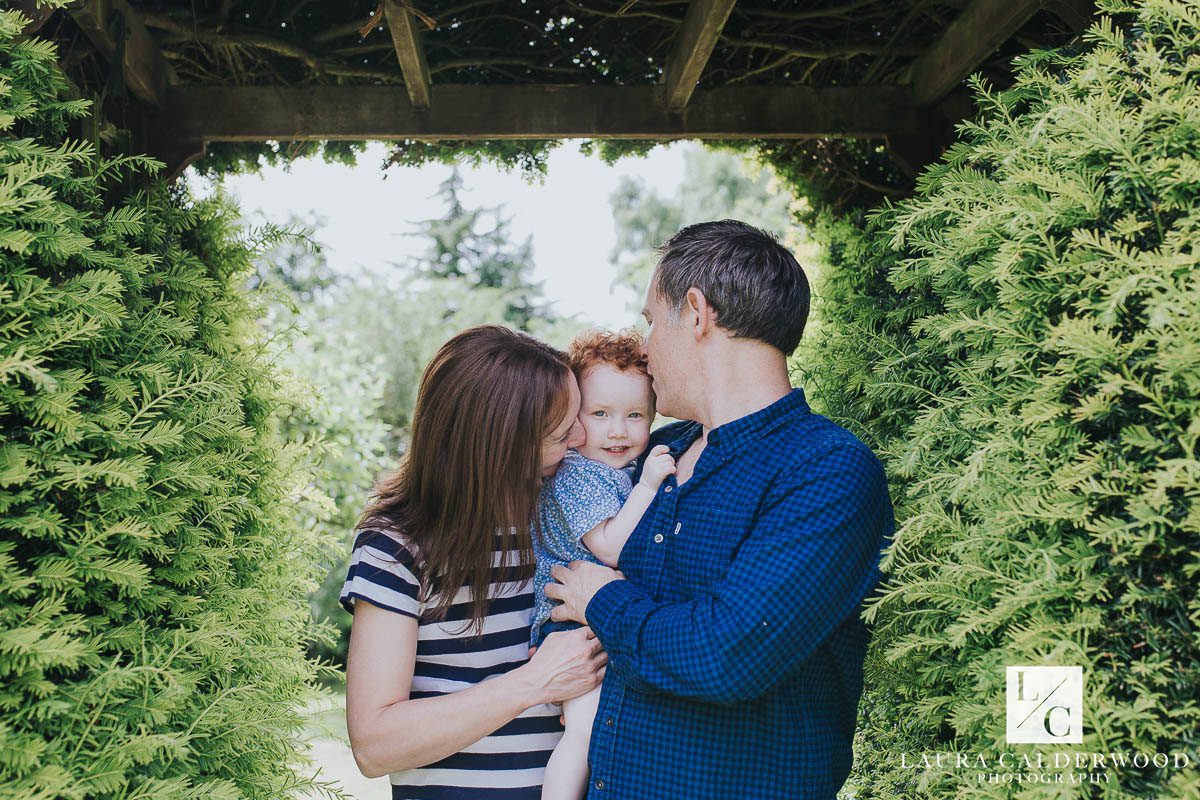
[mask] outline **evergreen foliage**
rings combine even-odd
[[[240,241],[235,212],[219,199],[200,202],[156,184],[113,205],[103,199],[126,176],[143,176],[156,165],[140,157],[103,158],[87,143],[67,139],[68,125],[89,112],[87,102],[57,100],[67,92],[53,43],[20,37],[24,17],[0,10],[0,415],[4,431],[0,462],[0,798],[280,798],[312,784],[294,770],[302,758],[302,705],[314,697],[314,668],[303,655],[310,633],[305,596],[316,584],[317,541],[293,523],[288,506],[305,502],[304,449],[282,444],[274,417],[282,388],[262,358],[252,302],[242,288],[252,268],[253,244]]]
[[[1026,797],[1179,798],[1200,796],[1200,704],[1200,450],[1200,17],[1193,3],[1147,0],[1132,7],[1110,1],[1077,50],[1038,51],[1019,59],[1016,85],[1000,93],[974,82],[981,115],[961,128],[961,140],[919,180],[917,197],[860,219],[822,220],[828,260],[819,292],[820,334],[803,346],[800,370],[822,410],[858,431],[887,463],[901,528],[886,562],[889,578],[867,615],[875,624],[852,789],[856,797]],[[900,769],[900,752],[1036,753],[1042,746],[1005,743],[1005,665],[1082,665],[1084,669],[1084,743],[1063,749],[1090,752],[1186,752],[1191,769],[1113,769],[1111,783],[1079,786],[977,783],[970,773]]]
[[[420,221],[421,229],[416,235],[428,240],[427,250],[410,265],[417,275],[439,279],[461,279],[472,289],[499,290],[505,303],[504,321],[521,330],[529,331],[533,319],[552,320],[553,316],[542,298],[542,285],[532,280],[533,254],[531,237],[516,245],[510,241],[509,227],[511,220],[505,218],[501,208],[467,208],[462,201],[463,178],[455,166],[448,177],[439,187],[436,197],[446,208],[441,217]]]

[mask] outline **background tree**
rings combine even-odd
[[[639,178],[623,177],[610,197],[617,239],[610,258],[619,271],[615,284],[633,291],[635,311],[639,310],[656,256],[654,249],[683,227],[696,222],[732,218],[763,228],[793,243],[798,241],[796,226],[790,207],[793,197],[773,179],[770,170],[736,153],[695,147],[686,150],[683,182],[673,196],[665,196]]]
[[[417,222],[422,229],[413,235],[428,241],[426,251],[411,262],[411,267],[417,275],[447,279],[461,279],[468,288],[499,290],[505,305],[503,319],[517,329],[528,331],[534,318],[548,321],[554,318],[543,301],[541,283],[532,281],[533,260],[532,237],[518,243],[511,242],[510,224],[501,207],[467,208],[462,201],[463,179],[458,166],[454,166],[446,180],[440,186],[434,198],[446,208],[442,216]]]
[[[336,601],[344,574],[348,540],[365,497],[377,476],[392,463],[388,450],[393,429],[380,417],[386,383],[384,354],[372,349],[357,328],[354,310],[343,305],[347,277],[334,271],[315,235],[319,220],[294,218],[277,234],[275,246],[259,258],[249,284],[268,298],[259,319],[269,337],[269,354],[287,380],[280,410],[282,437],[306,448],[316,493],[324,501],[314,508],[292,507],[296,524],[316,533],[321,543],[320,587],[308,597],[314,621],[323,634],[309,643],[310,656],[344,666],[350,622]]]
[[[555,316],[542,298],[540,285],[532,282],[532,242],[512,243],[503,208],[470,208],[462,201],[462,176],[455,168],[437,191],[445,210],[440,216],[419,222],[416,236],[426,241],[424,252],[384,274],[334,270],[316,239],[320,221],[294,219],[281,231],[265,225],[278,243],[258,261],[250,285],[272,298],[262,309],[261,322],[271,337],[273,358],[290,377],[282,412],[284,437],[310,448],[316,490],[329,501],[318,510],[298,509],[298,523],[316,531],[323,543],[322,584],[310,597],[315,622],[334,627],[310,646],[311,654],[344,666],[350,620],[336,600],[344,578],[354,525],[376,477],[395,466],[405,448],[417,387],[425,366],[443,342],[462,329],[481,323],[507,324],[561,344],[585,323]]]

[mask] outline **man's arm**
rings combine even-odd
[[[586,618],[609,654],[609,667],[634,690],[655,691],[712,702],[731,703],[762,695],[812,653],[831,632],[857,610],[878,579],[877,559],[893,528],[892,510],[882,466],[865,446],[837,444],[806,465],[804,478],[776,494],[725,576],[691,601],[660,604],[630,581],[616,580],[601,587],[586,606]]]

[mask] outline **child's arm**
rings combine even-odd
[[[654,498],[661,483],[666,476],[675,472],[675,461],[668,453],[669,448],[665,445],[658,445],[653,449],[644,462],[640,479],[618,513],[600,523],[580,539],[584,545],[607,566],[616,568],[619,555],[627,540]]]

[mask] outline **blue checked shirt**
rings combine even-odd
[[[618,566],[627,578],[604,585],[587,605],[586,618],[607,651],[609,664],[590,743],[588,800],[753,800],[781,798],[832,800],[849,773],[868,630],[860,619],[861,603],[880,581],[879,559],[895,528],[884,471],[876,456],[851,433],[810,410],[799,388],[772,405],[712,430],[692,475],[682,486],[669,476],[620,554]],[[666,443],[677,458],[702,434],[700,424],[681,421],[654,432],[650,445]]]

